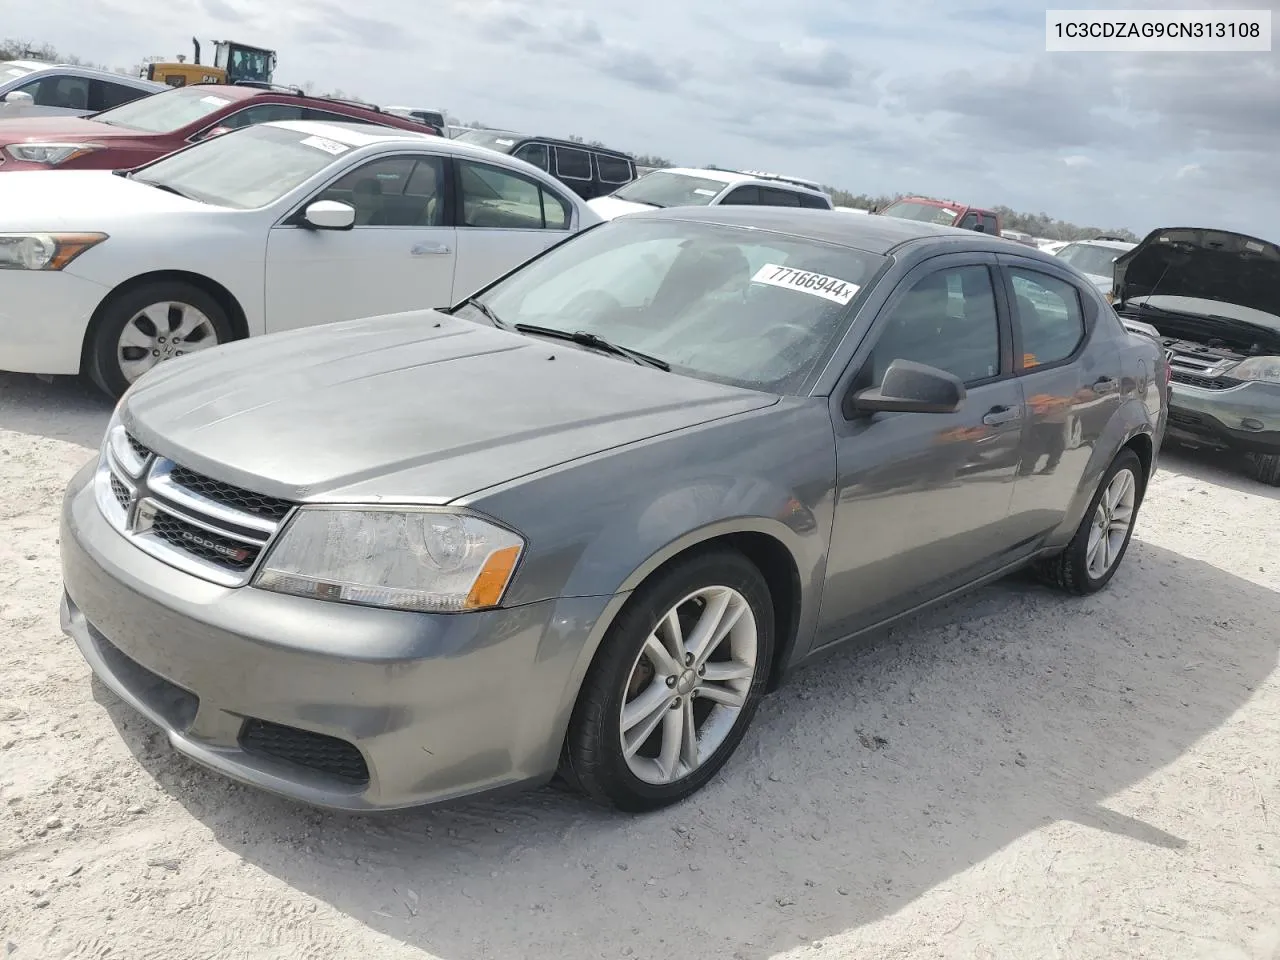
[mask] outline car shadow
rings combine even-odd
[[[1280,500],[1280,487],[1271,486],[1253,478],[1250,465],[1244,455],[1214,450],[1209,448],[1185,446],[1167,437],[1161,453],[1160,470],[1174,473],[1207,483],[1244,493],[1274,500]]]
[[[49,381],[32,375],[0,373],[0,430],[70,442],[91,449],[99,447],[114,405],[108,397],[75,377],[56,377]]]
[[[617,816],[550,788],[515,797],[374,816],[350,816],[318,811],[228,783],[176,756],[159,733],[97,684],[97,695],[141,763],[224,847],[289,885],[390,937],[448,960],[479,956],[510,960],[615,956],[683,956],[759,958],[877,921],[1037,828],[1067,820],[1171,851],[1198,843],[1197,829],[1127,816],[1120,793],[1169,764],[1233,715],[1276,667],[1275,592],[1196,560],[1135,539],[1120,575],[1098,596],[1074,600],[1014,577],[901,626],[879,641],[838,653],[767,698],[737,755],[703,792],[675,808],[642,817]]]

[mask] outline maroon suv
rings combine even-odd
[[[306,96],[303,92],[251,86],[200,84],[158,93],[88,117],[46,117],[0,120],[0,171],[55,169],[119,169],[137,166],[201,140],[236,128],[269,121],[300,120],[362,122],[438,135],[441,131],[421,122],[381,111],[377,107],[329,98]]]

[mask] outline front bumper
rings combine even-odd
[[[19,373],[52,374],[77,374],[80,369],[82,345],[92,315],[109,291],[105,286],[64,271],[0,270],[0,371]]]
[[[1250,382],[1225,389],[1209,389],[1175,381],[1171,385],[1171,396],[1167,431],[1170,437],[1181,441],[1249,453],[1280,453],[1280,384],[1264,382]]]
[[[93,498],[91,463],[69,485],[62,512],[63,625],[99,678],[129,705],[165,730],[173,747],[195,761],[247,784],[316,805],[352,811],[405,807],[547,780],[554,772],[574,695],[578,660],[613,598],[573,598],[465,615],[424,615],[289,597],[249,587],[225,588],[177,570],[139,550],[107,524]]]

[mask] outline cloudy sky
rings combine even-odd
[[[12,9],[1,32],[114,66],[129,66],[148,56],[190,52],[190,36],[261,44],[279,50],[278,81],[345,91],[376,102],[441,107],[467,120],[551,135],[575,134],[637,153],[657,153],[681,163],[771,170],[809,177],[859,193],[913,191],[1049,214],[1073,221],[1144,232],[1159,225],[1223,226],[1279,239],[1280,53],[1086,54],[1045,53],[1044,5],[1022,0],[792,0],[787,4],[754,0],[386,0],[368,4],[341,0],[168,0],[46,0]],[[1111,4],[1080,0],[1051,4],[1081,8],[1280,8],[1280,0],[1136,0]]]

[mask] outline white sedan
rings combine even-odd
[[[602,222],[572,191],[527,162],[443,138],[359,124],[280,122],[255,125],[207,140],[131,171],[0,172],[0,370],[44,374],[85,374],[115,397],[159,361],[246,337],[353,318],[452,305],[578,229]]]

